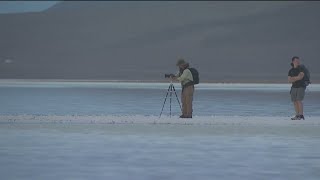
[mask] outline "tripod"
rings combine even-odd
[[[171,116],[171,109],[172,97],[172,93],[174,92],[180,107],[181,112],[182,110],[182,108],[178,97],[174,86],[172,82],[172,79],[169,86],[169,87],[167,91],[166,95],[162,108],[159,118],[161,117],[164,107],[165,104],[167,99],[168,94],[170,93],[170,118]]]

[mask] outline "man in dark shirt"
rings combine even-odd
[[[296,56],[292,58],[292,62],[291,64],[292,68],[289,71],[288,75],[288,79],[289,83],[292,83],[291,92],[290,90],[291,98],[292,102],[293,102],[296,113],[296,116],[290,119],[293,120],[299,120],[303,119],[304,121],[303,109],[303,105],[302,101],[303,101],[305,95],[305,91],[306,87],[304,82],[303,79],[304,75],[304,71],[302,67],[300,67],[300,61],[299,57]]]

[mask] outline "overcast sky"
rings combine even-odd
[[[0,13],[12,13],[31,12],[37,12],[42,11],[52,6],[58,2],[59,1],[0,1]]]

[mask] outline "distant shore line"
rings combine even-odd
[[[0,79],[0,83],[3,82],[112,82],[131,83],[167,83],[171,81],[169,79],[159,80],[110,80],[90,79]],[[262,81],[257,80],[253,81],[254,80],[245,80],[241,81],[233,80],[220,81],[218,80],[204,80],[199,83],[209,83],[228,84],[232,83],[249,84],[284,84],[289,83],[285,81],[279,81],[261,80]],[[314,81],[311,83],[316,84],[320,84],[320,81]]]

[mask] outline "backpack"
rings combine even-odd
[[[187,68],[191,71],[193,78],[193,84],[199,84],[199,72],[194,68]]]
[[[306,66],[302,64],[301,63],[300,67],[304,73],[304,76],[302,80],[304,81],[305,86],[309,86],[307,85],[311,84],[310,77],[310,73]]]

